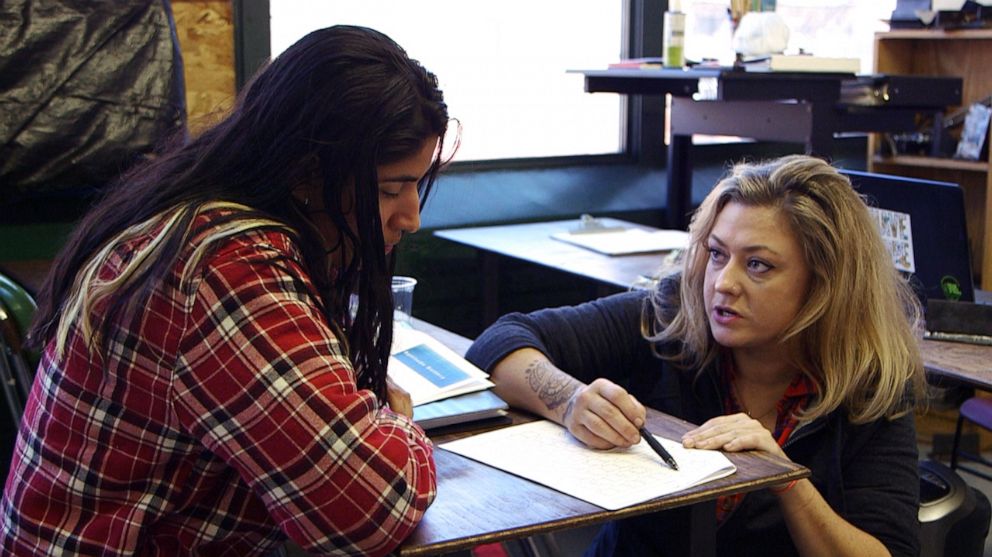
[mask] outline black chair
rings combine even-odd
[[[0,273],[0,389],[7,412],[0,411],[0,482],[6,478],[10,460],[17,435],[17,431],[30,389],[39,356],[36,352],[24,350],[23,338],[37,307],[33,299],[20,285]]]
[[[972,466],[966,466],[959,463],[960,459],[983,465],[987,467],[992,467],[992,461],[985,458],[980,454],[967,451],[961,447],[961,438],[963,425],[966,420],[992,432],[992,399],[974,396],[961,403],[952,445],[950,466],[952,470],[960,470],[983,478],[992,482],[992,476]]]
[[[18,424],[30,391],[39,357],[38,353],[24,348],[24,338],[37,307],[33,299],[24,288],[6,276],[0,274],[0,388],[3,392],[13,423]]]
[[[11,316],[2,303],[0,303],[0,385],[12,423],[15,429],[19,422],[26,400],[26,395],[23,391],[19,377],[24,374],[27,365],[16,343]]]

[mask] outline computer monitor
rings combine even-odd
[[[974,287],[966,227],[963,191],[957,184],[889,175],[844,170],[856,190],[866,197],[867,204],[872,207],[896,266],[912,276],[911,281],[923,300],[930,299],[953,299],[956,295],[960,301],[974,301]]]

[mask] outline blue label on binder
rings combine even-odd
[[[415,371],[437,387],[446,387],[470,377],[467,373],[430,348],[426,345],[419,345],[395,354],[395,358]]]

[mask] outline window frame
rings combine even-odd
[[[612,154],[455,161],[446,172],[453,173],[492,170],[535,169],[597,164],[635,164],[663,168],[666,150],[662,123],[665,116],[664,98],[638,95],[622,95],[621,152]],[[239,92],[251,75],[268,60],[270,56],[269,0],[233,0],[235,67],[236,86]],[[663,14],[667,6],[667,0],[624,0],[621,56],[625,58],[660,56]]]

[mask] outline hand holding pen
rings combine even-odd
[[[588,385],[575,387],[561,423],[577,438],[592,447],[605,449],[620,446],[628,447],[634,445],[639,434],[663,461],[674,470],[679,470],[678,464],[671,455],[643,425],[646,418],[646,408],[622,387],[604,378],[598,378]]]
[[[616,447],[628,447],[638,444],[640,437],[638,428],[644,424],[646,419],[646,408],[620,386],[604,378],[599,378],[586,385],[576,384],[567,405],[562,403],[559,407],[564,409],[561,422],[576,438],[592,448],[601,449],[610,449]]]

